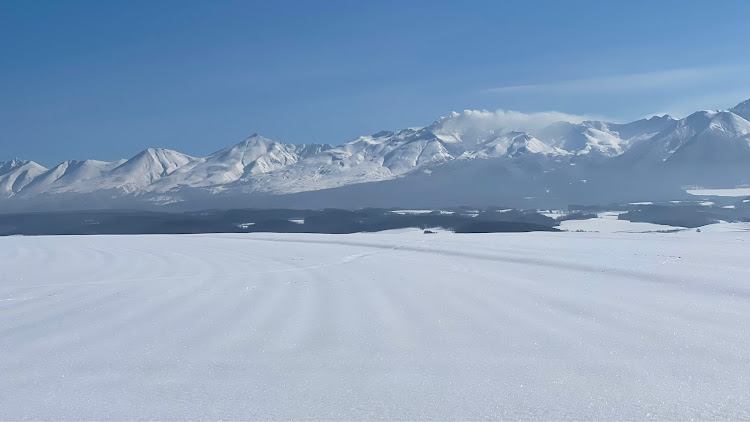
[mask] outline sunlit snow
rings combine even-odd
[[[418,230],[350,235],[263,234],[18,237],[0,239],[0,419],[307,419],[545,419],[750,419],[750,334],[750,266],[750,224],[721,224],[677,233],[544,233],[459,235],[445,232],[427,235]]]

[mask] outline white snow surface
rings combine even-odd
[[[750,224],[723,224],[720,229],[663,234],[606,233],[438,234],[424,235],[419,231],[345,235],[261,234],[0,237],[0,419],[90,420],[197,419],[413,420],[420,419],[629,420],[750,419],[750,266]]]
[[[569,220],[563,221],[558,225],[558,229],[570,231],[599,232],[612,233],[624,232],[635,233],[644,233],[670,230],[683,229],[685,228],[666,225],[643,222],[633,222],[625,220],[601,218],[593,218],[584,220]]]
[[[681,230],[687,230],[683,227],[673,226],[644,222],[634,222],[618,219],[619,215],[624,213],[624,211],[610,211],[606,212],[598,213],[596,218],[585,219],[581,220],[568,220],[560,222],[557,228],[561,230],[577,232],[627,233],[646,233]]]
[[[690,189],[686,190],[687,194],[698,196],[709,196],[732,197],[737,197],[750,196],[750,188],[728,188],[724,189]]]

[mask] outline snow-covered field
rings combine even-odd
[[[260,234],[244,235],[0,237],[0,419],[492,419],[750,419],[750,225],[726,224],[718,228],[674,233],[624,233],[422,234],[418,231],[347,235]]]
[[[750,196],[750,188],[730,188],[726,189],[692,189],[686,190],[688,194],[700,196],[714,196],[731,197],[735,197]]]
[[[619,211],[597,213],[597,218],[593,218],[581,220],[568,220],[560,222],[557,228],[566,231],[600,232],[607,233],[642,233],[686,230],[686,228],[645,222],[633,222],[626,220],[619,220],[618,216],[625,212]]]

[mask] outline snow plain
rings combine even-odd
[[[566,220],[561,222],[556,228],[566,231],[600,232],[615,233],[646,233],[683,230],[688,230],[683,227],[673,226],[644,222],[632,222],[628,220],[622,220],[618,219],[619,215],[625,213],[622,211],[611,211],[607,212],[598,213],[596,218],[580,220]],[[548,217],[554,214],[547,213]]]
[[[88,420],[179,419],[442,419],[635,420],[750,419],[750,225],[736,224],[710,230],[669,233],[623,233],[423,234],[417,231],[346,235],[263,234],[19,237],[0,238],[0,419],[84,419]]]
[[[730,188],[726,189],[691,189],[685,191],[690,195],[703,196],[708,196],[731,197],[737,197],[750,196],[750,188]]]

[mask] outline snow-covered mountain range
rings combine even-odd
[[[457,205],[482,202],[489,204],[535,198],[572,202],[597,202],[641,196],[669,196],[687,184],[727,187],[750,183],[750,99],[728,110],[697,112],[681,120],[661,115],[624,124],[595,121],[572,122],[562,121],[524,132],[492,119],[477,119],[477,110],[450,114],[425,127],[382,132],[358,138],[341,145],[280,143],[255,134],[241,142],[202,158],[162,148],[149,148],[128,159],[111,162],[92,160],[64,162],[48,169],[34,162],[16,159],[0,163],[0,209],[48,208],[135,207],[178,203],[188,206],[282,204],[288,206],[403,206],[441,202]]]

